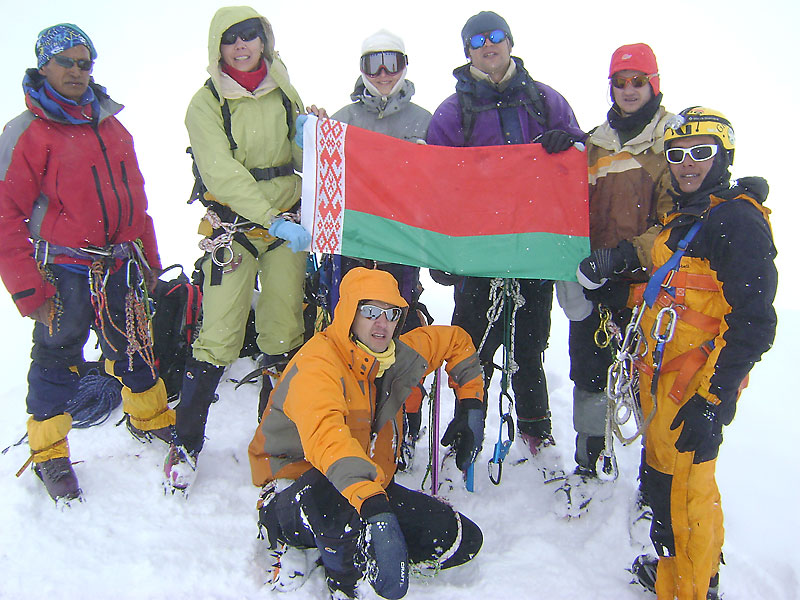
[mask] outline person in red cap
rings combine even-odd
[[[569,348],[571,362],[570,377],[573,382],[573,423],[577,434],[573,483],[584,484],[584,492],[591,494],[590,490],[598,480],[598,466],[612,480],[615,467],[603,457],[607,399],[606,392],[607,372],[612,360],[611,347],[599,348],[595,342],[595,334],[600,325],[601,309],[625,306],[629,284],[646,279],[651,264],[650,251],[655,235],[660,230],[659,218],[672,208],[669,171],[663,153],[664,124],[671,115],[661,106],[662,96],[656,56],[646,43],[622,45],[612,54],[609,72],[609,86],[612,105],[603,124],[594,129],[587,141],[589,173],[590,239],[592,253],[579,265],[578,278],[584,289],[575,284],[560,283],[559,296],[571,291],[578,308],[567,312],[570,319]],[[624,327],[630,315],[614,313],[615,322]],[[586,497],[568,493],[572,503],[583,505]],[[577,506],[568,506],[568,512],[573,516]]]

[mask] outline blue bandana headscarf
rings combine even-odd
[[[88,49],[92,60],[97,59],[97,53],[88,35],[75,25],[68,23],[63,23],[52,26],[41,31],[38,36],[35,47],[38,68],[43,67],[53,56],[77,45],[85,45]]]

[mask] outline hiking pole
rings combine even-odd
[[[434,374],[433,391],[431,402],[432,420],[432,432],[430,436],[430,441],[432,457],[432,463],[431,472],[432,478],[431,489],[433,497],[437,495],[439,487],[439,419],[440,397],[440,382],[442,370],[440,366]]]

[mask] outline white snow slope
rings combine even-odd
[[[320,568],[302,589],[281,595],[265,586],[266,546],[257,536],[255,504],[259,490],[251,485],[246,449],[256,425],[257,390],[254,384],[234,393],[232,382],[220,385],[220,400],[212,407],[197,480],[188,499],[162,493],[161,470],[166,446],[138,444],[118,422],[121,408],[104,425],[70,432],[70,446],[86,502],[60,512],[30,469],[17,479],[15,473],[28,457],[27,444],[13,447],[0,457],[0,598],[255,599],[307,600],[327,597]],[[457,508],[479,524],[485,535],[484,547],[473,562],[427,580],[413,579],[407,599],[531,598],[632,600],[654,598],[631,582],[627,568],[639,551],[628,541],[627,516],[638,464],[639,444],[617,449],[621,473],[610,498],[579,519],[561,520],[552,511],[552,491],[532,464],[510,465],[523,455],[519,445],[512,447],[500,487],[489,483],[485,466],[497,437],[497,380],[495,376],[483,452],[476,467],[476,494],[466,492],[460,482],[444,496]],[[800,531],[796,500],[800,491],[792,431],[800,420],[796,388],[788,385],[791,349],[800,331],[800,310],[783,310],[775,346],[755,368],[733,424],[727,429],[717,468],[726,520],[725,565],[721,575],[725,600],[752,599],[788,600],[797,598],[800,576],[796,543]],[[0,422],[0,448],[16,442],[25,431],[25,403],[29,319],[11,318],[4,330],[6,340],[19,340],[0,351],[4,374],[0,388],[4,417]],[[571,383],[568,377],[567,322],[556,306],[546,364],[557,448],[568,468],[572,468]],[[439,324],[449,322],[452,292],[425,278],[425,300]],[[397,478],[405,486],[418,487],[425,472],[427,437],[423,439],[413,471]],[[239,377],[253,368],[250,360],[241,360],[230,368],[225,377]],[[452,399],[444,392],[443,429]],[[363,590],[365,598],[377,598],[371,589]]]

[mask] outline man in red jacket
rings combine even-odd
[[[73,420],[65,408],[78,389],[77,365],[83,362],[83,349],[91,326],[95,328],[106,362],[106,370],[123,381],[123,403],[131,431],[144,439],[170,439],[175,414],[167,407],[165,388],[155,368],[145,309],[145,282],[152,286],[161,267],[152,220],[146,212],[147,202],[131,136],[114,115],[122,109],[90,76],[97,53],[89,37],[74,24],[58,24],[40,32],[35,47],[38,69],[28,69],[23,80],[27,110],[7,124],[0,139],[0,235],[5,243],[0,259],[0,274],[20,313],[34,320],[32,361],[28,376],[28,436],[34,470],[56,502],[80,499],[81,491],[69,457],[67,438]]]

